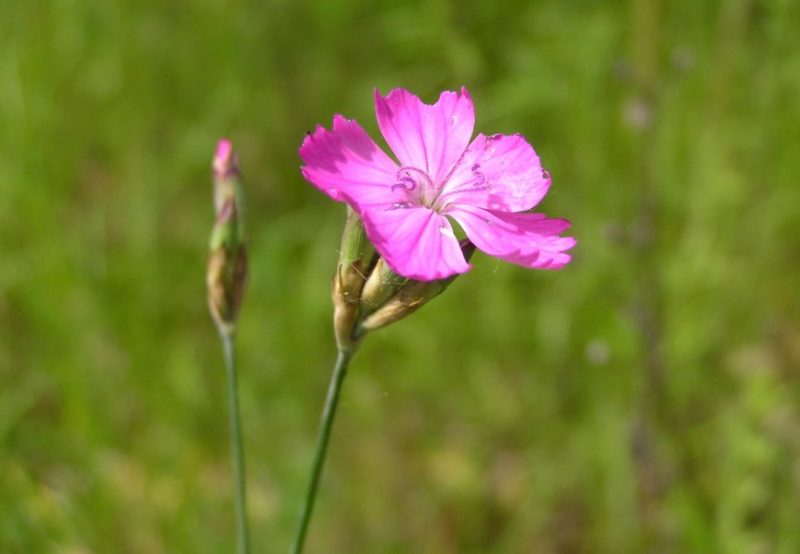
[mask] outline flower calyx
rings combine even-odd
[[[354,352],[367,332],[384,327],[409,315],[443,292],[455,280],[457,274],[440,280],[422,281],[406,278],[394,272],[387,262],[376,253],[365,233],[363,223],[356,212],[348,208],[348,215],[343,236],[339,263],[333,279],[332,290],[334,309],[334,329],[338,348],[342,351]],[[476,249],[468,239],[460,241],[461,252],[468,261]]]

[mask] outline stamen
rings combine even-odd
[[[425,171],[411,166],[404,166],[399,169],[396,175],[396,182],[390,186],[390,190],[394,191],[401,189],[410,195],[410,200],[423,205],[427,207],[431,206],[437,196],[438,191],[430,177]]]
[[[399,188],[405,189],[406,191],[411,192],[415,190],[419,187],[421,192],[433,189],[433,184],[427,173],[417,168],[409,166],[404,166],[399,169],[396,176],[397,182],[391,186],[391,190],[393,191]]]

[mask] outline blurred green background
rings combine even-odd
[[[339,112],[357,119],[376,137],[371,91],[403,86],[432,102],[441,90],[467,86],[475,99],[478,132],[524,132],[555,179],[541,210],[574,221],[575,261],[561,272],[529,272],[478,254],[474,269],[418,314],[368,338],[350,370],[309,540],[308,553],[597,553],[653,552],[800,553],[800,101],[800,3],[788,0],[500,2],[309,1],[7,0],[0,3],[0,553],[134,553],[233,552],[234,538],[224,376],[220,346],[206,309],[204,273],[212,214],[209,164],[217,137],[229,135],[237,148],[247,183],[252,275],[239,328],[242,396],[255,552],[287,552],[294,528],[334,352],[329,291],[344,211],[301,179],[297,151],[304,133]]]

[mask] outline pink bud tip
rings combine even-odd
[[[217,146],[213,162],[213,166],[214,172],[218,175],[224,175],[230,172],[232,168],[235,164],[232,144],[230,140],[224,138],[219,140]]]

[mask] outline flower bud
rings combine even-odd
[[[223,139],[219,141],[213,163],[214,183],[214,201],[216,216],[210,239],[207,273],[208,299],[210,312],[220,331],[226,333],[232,331],[240,309],[245,285],[247,265],[247,254],[243,223],[243,199],[240,173],[237,160],[230,141]]]
[[[365,317],[379,308],[384,305],[386,301],[394,295],[403,284],[410,280],[397,274],[388,266],[383,258],[380,258],[364,285],[363,291],[361,299],[362,305],[362,312]]]
[[[353,352],[359,343],[355,333],[361,313],[361,297],[363,288],[375,257],[375,251],[364,230],[363,223],[358,214],[348,207],[347,218],[342,238],[339,262],[333,279],[332,292],[334,307],[334,328],[338,349]]]
[[[454,275],[448,278],[432,281],[422,281],[408,280],[398,288],[396,293],[384,303],[373,313],[365,317],[359,327],[358,334],[362,335],[367,331],[378,329],[384,327],[401,319],[412,313],[443,292],[455,279],[459,275]],[[470,259],[475,250],[475,246],[470,241],[465,239],[461,243],[461,248],[466,260]]]

